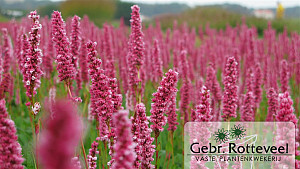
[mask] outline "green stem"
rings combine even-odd
[[[82,137],[80,138],[81,144],[82,152],[84,156],[84,158],[86,169],[88,169],[88,164],[87,160],[84,146],[83,142]]]

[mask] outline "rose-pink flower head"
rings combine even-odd
[[[33,23],[32,27],[31,28],[31,32],[29,32],[30,36],[28,41],[29,41],[30,46],[25,56],[24,61],[24,65],[22,73],[23,73],[23,79],[24,87],[26,90],[26,94],[30,99],[36,95],[37,93],[36,89],[37,90],[40,86],[41,82],[40,80],[43,73],[40,66],[41,66],[42,60],[42,53],[41,49],[39,49],[40,40],[40,36],[39,32],[42,27],[42,26],[39,22],[39,16],[36,11],[32,11],[28,17],[28,18],[32,19]]]
[[[114,78],[116,73],[115,71],[114,60],[115,62],[114,57],[112,43],[111,29],[108,24],[105,24],[104,27],[104,39],[105,39],[104,43],[106,56],[105,65],[105,71],[107,76],[111,78]]]
[[[175,94],[171,97],[171,101],[170,104],[166,113],[167,116],[168,130],[173,132],[177,129],[177,125],[179,124],[177,121],[177,115],[176,110],[177,112],[176,105],[176,94]]]
[[[70,43],[68,38],[67,37],[65,27],[65,23],[62,18],[61,13],[57,11],[52,12],[52,17],[51,21],[52,25],[52,30],[53,42],[55,43],[56,53],[57,70],[59,75],[60,81],[67,81],[69,84],[68,80],[72,79],[75,77],[76,71],[72,62],[72,56],[70,52]]]
[[[236,84],[237,82],[237,77],[238,73],[237,68],[238,64],[235,59],[234,57],[228,57],[225,67],[224,73],[223,76],[224,93],[223,94],[223,113],[222,117],[224,120],[225,121],[230,120],[230,118],[235,118],[237,117],[237,113],[236,112],[238,99],[237,94],[237,90],[238,88]]]
[[[241,116],[240,120],[243,121],[255,121],[254,103],[254,96],[252,92],[250,91],[248,91],[245,96],[243,103],[241,112]]]
[[[151,112],[150,120],[153,124],[151,125],[151,129],[155,132],[155,136],[158,137],[159,133],[163,131],[163,126],[165,126],[167,120],[163,113],[166,113],[167,109],[171,102],[172,95],[176,95],[177,91],[176,84],[177,86],[178,77],[178,73],[175,71],[170,69],[165,75],[162,80],[159,87],[158,86],[157,92],[153,94],[154,98],[152,100],[151,108],[150,112]]]
[[[159,43],[158,45],[158,41],[159,40],[155,39],[154,44],[153,53],[152,51],[153,55],[153,64],[152,62],[154,69],[153,71],[154,75],[154,79],[156,82],[162,77],[163,73],[162,62],[160,52]]]
[[[95,140],[92,144],[90,149],[89,150],[89,154],[87,155],[88,161],[88,166],[89,168],[87,169],[96,169],[97,165],[97,154],[99,154],[98,147],[98,142],[96,141]]]
[[[87,83],[89,79],[88,72],[88,66],[87,53],[87,49],[85,44],[85,40],[86,39],[82,38],[81,47],[80,46],[81,51],[79,59],[79,65],[81,69],[80,71],[82,80],[85,83]]]
[[[195,121],[200,122],[208,122],[212,119],[210,103],[210,94],[208,89],[204,86],[201,88],[200,95],[200,104],[196,106],[196,117]]]
[[[2,28],[3,38],[3,44],[2,48],[3,52],[3,72],[5,73],[9,73],[11,65],[11,58],[12,50],[11,43],[10,39],[8,35],[8,30],[6,28]]]
[[[134,144],[132,135],[131,131],[131,127],[132,125],[129,119],[128,118],[128,114],[129,114],[128,110],[119,110],[113,117],[113,123],[115,127],[116,125],[116,135],[117,139],[113,149],[118,151],[115,151],[113,156],[114,158],[114,162],[111,167],[113,169],[119,169],[121,168],[126,169],[130,169],[134,168],[134,163],[136,156],[135,152],[134,151],[135,144]]]
[[[138,145],[136,145],[141,147],[141,155],[140,153],[141,159],[141,167],[142,169],[154,168],[154,167],[155,166],[150,163],[154,160],[153,158],[153,154],[155,151],[155,145],[151,145],[154,140],[153,136],[152,138],[151,135],[152,129],[148,126],[149,124],[148,119],[146,115],[146,109],[144,104],[142,103],[141,103],[136,106],[137,118],[140,129],[140,133],[138,137]]]
[[[77,69],[78,65],[78,59],[80,43],[80,34],[81,36],[80,27],[80,16],[79,18],[76,14],[72,19],[72,24],[71,41],[71,48],[72,58],[72,62],[74,66],[75,69]]]
[[[136,66],[136,67],[140,67],[143,63],[144,57],[144,52],[145,50],[143,38],[144,35],[142,31],[142,27],[140,15],[140,9],[137,5],[133,5],[131,8],[132,11],[131,16],[130,23],[131,21],[131,30],[130,41],[131,45],[130,46],[131,48],[129,49],[131,52],[129,57],[131,57],[132,64]]]
[[[276,121],[285,122],[293,122],[296,126],[298,121],[294,113],[293,101],[290,96],[288,92],[284,92],[286,93],[280,93],[279,96],[279,110],[276,115]]]
[[[254,89],[255,105],[256,103],[255,107],[258,108],[261,101],[262,97],[262,89],[261,87],[263,78],[262,73],[262,71],[259,63],[257,63],[255,67],[255,74]]]
[[[281,63],[280,76],[281,88],[281,92],[284,93],[284,92],[288,91],[289,87],[288,82],[289,84],[289,79],[288,64],[286,60],[282,60]]]
[[[73,166],[71,160],[75,153],[76,147],[79,142],[81,130],[81,125],[82,127],[81,121],[77,114],[77,110],[72,103],[68,99],[67,101],[63,100],[57,100],[52,104],[51,110],[53,111],[52,118],[49,116],[45,122],[45,127],[42,134],[38,150],[40,155],[41,162],[44,169],[73,169]]]
[[[114,106],[112,102],[112,91],[111,91],[109,78],[104,74],[104,70],[100,68],[101,63],[100,59],[96,57],[97,53],[96,49],[95,51],[96,43],[92,43],[91,41],[87,43],[89,66],[89,72],[91,79],[92,82],[90,91],[91,95],[91,105],[92,115],[96,117],[102,117],[105,121],[110,119],[114,109]],[[117,94],[115,100],[117,101]]]
[[[22,152],[21,154],[22,149],[19,143],[18,142],[18,138],[16,134],[16,128],[14,123],[15,122],[10,119],[9,119],[7,110],[5,106],[5,101],[3,98],[0,102],[0,154],[0,168],[3,169],[23,169],[24,167],[22,164],[24,160],[22,157]]]
[[[249,68],[246,73],[246,80],[245,80],[247,92],[253,92],[254,88],[254,74],[252,68]]]
[[[274,121],[274,117],[276,116],[279,106],[278,105],[278,95],[275,90],[274,88],[269,88],[267,92],[268,104],[268,114],[266,120],[266,121],[270,121],[270,122]]]
[[[217,79],[215,69],[214,69],[212,64],[211,63],[207,69],[207,72],[205,86],[210,90],[213,95],[213,98],[217,100],[215,101],[221,101],[222,99],[222,93],[220,85]]]

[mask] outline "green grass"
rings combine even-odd
[[[254,26],[257,28],[259,36],[263,34],[263,30],[267,28],[268,24],[268,20],[260,18],[257,18],[253,16],[247,16],[243,15],[220,8],[216,7],[197,7],[186,11],[180,14],[168,14],[156,17],[160,20],[162,29],[172,28],[174,20],[177,20],[179,25],[180,25],[186,22],[189,27],[194,27],[198,29],[200,26],[205,29],[206,24],[209,24],[211,28],[220,29],[225,29],[228,24],[234,28],[237,24],[242,24],[242,19],[244,18],[246,19],[246,23],[249,27]],[[286,19],[278,20],[276,19],[271,21],[272,23],[272,27],[278,32],[282,32],[285,26],[289,33],[295,31],[299,33],[300,31],[300,18],[296,18],[294,19]],[[146,24],[155,24],[151,21]]]

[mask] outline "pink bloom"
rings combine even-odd
[[[235,59],[234,57],[229,57],[227,60],[223,76],[224,76],[223,82],[224,86],[223,105],[223,113],[222,117],[224,120],[225,121],[230,120],[230,118],[236,118],[237,116],[236,110],[237,108],[238,99],[237,94],[237,90],[238,88],[236,84],[237,82],[238,77],[236,76],[238,75],[237,68],[238,64]]]
[[[81,42],[80,41],[80,34],[81,36],[80,27],[80,16],[79,18],[76,14],[72,19],[72,24],[71,41],[71,46],[72,62],[73,64],[75,69],[77,69],[78,66],[77,61],[78,63],[79,47]]]
[[[180,56],[180,64],[181,70],[180,68],[181,73],[181,77],[183,80],[182,85],[180,91],[180,99],[181,97],[180,104],[180,110],[182,113],[184,117],[184,122],[188,122],[189,121],[189,117],[188,108],[191,98],[190,100],[190,95],[191,83],[189,78],[188,77],[188,65],[186,57],[187,53],[186,50],[182,50]]]
[[[253,92],[254,88],[254,76],[252,68],[249,68],[247,71],[245,79],[247,80],[245,80],[247,92]]]
[[[154,42],[154,47],[152,53],[153,62],[152,64],[154,68],[153,72],[154,76],[154,79],[156,82],[162,77],[163,73],[162,68],[163,70],[162,66],[162,62],[161,59],[160,50],[159,46],[158,41],[156,38]]]
[[[71,159],[73,167],[75,167],[72,169],[81,169],[81,164],[78,156],[77,156],[75,157],[74,157]]]
[[[130,8],[132,9],[131,18],[130,23],[131,21],[131,33],[130,37],[131,49],[130,48],[131,53],[130,57],[133,65],[137,67],[139,67],[143,64],[144,56],[144,51],[145,51],[143,39],[144,33],[143,35],[142,28],[140,14],[140,8],[136,5],[134,5]]]
[[[130,8],[132,9],[131,18],[130,23],[131,21],[131,32],[129,41],[128,46],[129,44],[128,59],[128,73],[130,92],[131,97],[135,105],[136,96],[136,92],[140,92],[137,88],[139,83],[141,83],[141,67],[143,64],[145,55],[144,53],[145,51],[143,38],[144,34],[143,35],[142,28],[140,14],[140,8],[136,5],[135,5]]]
[[[163,113],[166,113],[167,109],[171,102],[172,96],[174,96],[175,95],[177,91],[176,87],[178,78],[178,73],[172,70],[169,70],[169,72],[165,74],[165,76],[160,83],[160,85],[157,90],[157,92],[153,94],[154,98],[152,100],[151,108],[150,112],[151,112],[150,120],[153,124],[152,123],[151,128],[155,133],[155,137],[158,137],[160,132],[163,131],[163,126],[165,126],[167,120]]]
[[[65,24],[65,23],[62,18],[61,13],[57,11],[54,11],[52,15],[52,20],[51,18],[52,26],[52,30],[53,42],[55,43],[56,53],[57,70],[59,75],[60,81],[64,81],[65,80],[69,85],[71,81],[67,81],[74,78],[75,77],[76,71],[72,62],[72,56],[69,49],[70,48],[70,44],[69,40],[66,35]]]
[[[288,65],[286,60],[282,60],[281,63],[280,76],[281,88],[281,92],[283,93],[287,91],[289,87],[288,88],[289,78]]]
[[[77,92],[78,94],[81,88],[82,88],[81,83],[81,75],[80,70],[78,67],[79,48],[81,42],[80,39],[81,32],[80,31],[80,23],[79,21],[80,19],[81,18],[76,15],[72,18],[72,24],[71,41],[71,46],[72,62],[76,71],[76,78]]]
[[[118,90],[117,79],[115,78],[109,78],[109,85],[111,89],[111,99],[113,104],[113,108],[112,112],[114,113],[118,111],[122,106],[122,95],[120,94],[118,94]]]
[[[255,74],[254,89],[255,105],[256,108],[258,108],[260,104],[262,97],[262,89],[261,87],[263,78],[262,73],[262,71],[259,63],[257,63],[255,69],[255,71],[254,76]]]
[[[11,44],[10,38],[9,38],[7,29],[6,28],[2,28],[3,44],[3,59],[4,57],[3,64],[3,72],[5,73],[9,73],[11,64],[11,57],[12,53]]]
[[[73,166],[71,160],[74,155],[76,148],[80,138],[81,128],[81,122],[77,114],[77,111],[73,105],[73,104],[68,101],[61,101],[57,100],[54,104],[52,108],[53,112],[53,118],[47,118],[47,121],[44,123],[45,127],[42,134],[39,147],[39,152],[42,164],[44,169],[73,169]]]
[[[105,71],[108,77],[113,78],[115,77],[115,72],[114,59],[112,43],[111,31],[109,27],[109,25],[105,24],[104,27],[104,39],[106,57],[105,64]]]
[[[173,132],[177,129],[177,125],[179,124],[177,121],[177,115],[176,110],[177,112],[176,105],[176,95],[177,91],[171,98],[171,100],[170,104],[168,108],[168,111],[166,112],[168,125],[168,130]]]
[[[22,72],[23,66],[24,65],[23,60],[22,52],[23,44],[22,46],[23,40],[23,36],[22,32],[25,30],[22,28],[18,31],[17,38],[15,44],[15,49],[14,53],[16,56],[17,61],[19,68],[19,72]],[[29,48],[29,44],[27,44],[27,49]],[[1,62],[2,64],[2,60],[1,58]],[[27,38],[26,39],[27,41]]]
[[[200,94],[200,104],[196,106],[196,108],[195,112],[196,116],[195,121],[200,122],[208,122],[212,119],[210,103],[210,96],[209,91],[204,85],[201,89]]]
[[[286,93],[280,93],[279,96],[279,110],[276,115],[276,121],[285,122],[293,122],[296,126],[298,121],[294,113],[293,101],[290,96],[288,92],[284,92]]]
[[[25,168],[22,165],[22,164],[24,160],[21,153],[22,149],[19,143],[18,142],[18,138],[16,134],[16,128],[14,123],[15,122],[10,119],[9,119],[7,110],[5,106],[5,101],[3,98],[0,102],[0,139],[0,168],[3,169],[21,169]]]
[[[255,121],[254,103],[254,97],[252,92],[250,91],[248,91],[245,96],[244,99],[241,111],[241,116],[240,120],[243,121]]]
[[[12,80],[12,78],[10,74],[11,73],[6,73],[2,75],[2,79],[0,85],[0,99],[3,99],[5,96],[5,92],[8,92],[9,90],[9,88],[11,84],[10,84]]]
[[[152,156],[155,151],[155,147],[152,143],[154,139],[151,135],[152,130],[148,127],[149,123],[146,114],[146,109],[144,103],[139,103],[141,104],[137,104],[135,112],[136,112],[137,116],[135,120],[133,122],[133,127],[135,128],[134,137],[133,136],[134,141],[137,145],[136,144],[135,150],[137,157],[134,165],[135,165],[136,169],[140,167],[144,169],[153,168],[155,167],[150,163],[154,160]],[[140,161],[142,162],[140,164],[139,160]]]
[[[90,149],[89,150],[89,154],[87,155],[88,161],[88,166],[89,168],[87,169],[96,169],[97,165],[97,154],[99,154],[98,147],[98,142],[96,141],[95,140],[92,144]]]
[[[40,66],[42,62],[42,53],[40,49],[39,50],[40,37],[39,30],[40,30],[42,26],[39,22],[39,16],[36,11],[34,11],[30,13],[29,18],[32,19],[33,23],[30,34],[29,42],[30,46],[28,50],[26,55],[24,54],[25,57],[23,58],[24,62],[24,65],[22,73],[23,73],[23,79],[24,87],[26,90],[26,94],[29,99],[32,99],[37,93],[36,89],[37,90],[40,86],[41,82],[40,80],[43,73]],[[27,51],[22,51],[25,52]]]
[[[99,122],[99,127],[101,136],[100,137],[101,140],[105,140],[108,139],[108,128],[105,122],[109,122],[111,118],[112,114],[114,110],[114,104],[112,100],[112,92],[110,86],[110,79],[104,74],[104,70],[100,67],[101,63],[100,59],[96,57],[97,53],[98,52],[94,49],[96,48],[96,43],[89,42],[87,43],[89,66],[89,73],[92,81],[90,89],[91,99],[91,113]],[[120,104],[119,95],[114,95],[114,99],[119,102],[114,103],[118,105]]]
[[[115,151],[113,156],[115,160],[111,167],[113,169],[117,169],[121,168],[126,169],[130,169],[134,168],[134,162],[136,154],[134,152],[134,145],[135,147],[132,137],[131,128],[131,124],[128,118],[128,114],[129,112],[125,110],[119,110],[113,117],[113,123],[116,127],[116,135],[117,139],[115,144],[114,145],[114,150],[118,150],[116,151]]]
[[[217,102],[221,101],[222,97],[222,93],[220,85],[217,79],[215,70],[211,64],[210,65],[207,69],[207,73],[205,86],[210,90],[213,95],[214,99],[216,99]]]
[[[43,62],[44,66],[44,70],[47,78],[49,79],[51,78],[51,74],[53,71],[53,61],[54,57],[53,54],[54,56],[53,49],[53,42],[51,38],[49,37],[48,41],[47,50],[44,51],[44,57]],[[48,29],[51,29],[49,26]]]
[[[140,129],[140,133],[138,141],[138,145],[141,146],[141,168],[144,169],[155,168],[153,167],[155,166],[150,163],[154,160],[153,155],[153,154],[155,151],[155,147],[152,143],[154,139],[151,135],[152,129],[149,128],[149,123],[146,114],[146,109],[143,103],[137,105],[137,111],[136,109],[138,120],[140,122],[138,122]]]
[[[275,88],[269,88],[267,92],[268,104],[268,114],[266,120],[267,121],[274,121],[274,117],[276,116],[278,109],[278,95],[274,89]]]
[[[85,40],[86,39],[82,38],[81,47],[80,46],[81,51],[79,59],[79,65],[81,69],[80,71],[81,75],[81,77],[84,83],[87,83],[89,79],[88,72],[88,66],[87,53],[87,49],[85,44]]]

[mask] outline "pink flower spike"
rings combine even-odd
[[[126,169],[130,169],[134,168],[134,161],[136,157],[134,150],[135,145],[132,138],[131,127],[131,123],[128,117],[129,112],[126,110],[119,110],[113,117],[113,123],[115,127],[116,125],[116,135],[117,139],[113,149],[116,150],[113,156],[114,158],[114,162],[111,167],[111,169],[117,169],[121,168]]]
[[[245,96],[242,107],[241,112],[241,116],[240,120],[243,121],[255,121],[254,103],[254,96],[252,92],[250,91],[248,91]]]
[[[141,89],[138,89],[139,82],[140,83],[142,83],[142,68],[141,68],[144,62],[145,52],[145,47],[144,41],[143,39],[144,35],[142,31],[142,27],[140,15],[140,8],[136,5],[134,5],[130,8],[132,9],[131,18],[130,23],[131,21],[131,31],[130,38],[128,44],[128,52],[127,56],[128,60],[128,74],[129,94],[130,100],[133,104],[131,105],[136,105],[136,96],[137,94],[141,94]]]
[[[163,114],[167,112],[166,111],[171,102],[172,96],[176,95],[177,89],[176,87],[178,79],[178,73],[173,70],[170,69],[165,75],[162,80],[159,87],[158,86],[157,92],[153,94],[154,98],[152,100],[151,108],[150,112],[151,112],[150,120],[153,124],[152,123],[151,128],[155,133],[155,137],[159,137],[159,133],[163,131],[163,126],[165,126],[167,118]]]
[[[8,30],[6,28],[2,28],[3,38],[3,48],[2,46],[3,54],[3,73],[9,73],[11,65],[12,49],[11,45],[11,41],[8,35]]]
[[[279,111],[277,113],[276,117],[276,121],[283,122],[293,122],[296,126],[298,121],[296,115],[294,113],[293,101],[290,96],[288,92],[284,92],[286,93],[280,93],[279,96]]]
[[[255,71],[254,76],[255,74],[254,89],[255,104],[255,108],[258,108],[260,104],[262,97],[262,86],[261,88],[263,78],[262,73],[262,71],[259,63],[257,63],[255,67]]]
[[[276,116],[279,106],[278,105],[278,95],[275,90],[274,88],[269,88],[267,92],[268,104],[268,114],[266,120],[266,121],[270,121],[270,122],[274,121],[274,117]]]
[[[92,144],[90,149],[89,150],[89,154],[87,155],[88,161],[88,166],[89,168],[87,169],[96,169],[97,165],[97,154],[99,154],[98,147],[98,142],[96,141],[95,140]]]
[[[7,110],[5,106],[5,100],[3,99],[1,100],[0,101],[0,150],[0,168],[3,169],[23,169],[24,167],[22,164],[24,160],[22,157],[22,152],[21,154],[22,149],[19,143],[18,142],[18,138],[16,134],[16,129],[14,121],[10,119],[9,119]]]
[[[71,160],[75,153],[76,147],[79,142],[81,130],[81,125],[82,127],[81,121],[77,114],[77,110],[70,101],[57,100],[53,104],[51,108],[53,112],[53,118],[47,118],[47,121],[43,124],[46,124],[41,136],[40,144],[38,148],[42,164],[44,169],[73,169],[73,165]]]
[[[223,76],[224,76],[223,82],[224,86],[223,105],[223,113],[222,117],[224,120],[225,121],[232,119],[230,118],[235,118],[237,117],[237,113],[236,112],[238,99],[237,92],[238,88],[236,84],[237,82],[238,76],[237,78],[238,73],[237,69],[238,65],[234,57],[228,57],[225,67]]]
[[[41,49],[39,49],[40,40],[40,36],[39,32],[42,27],[40,23],[39,22],[39,16],[36,11],[32,11],[28,17],[32,20],[33,24],[31,28],[31,32],[29,32],[30,36],[28,40],[28,42],[30,45],[28,51],[23,51],[25,55],[23,56],[26,56],[22,59],[24,60],[24,65],[22,73],[23,73],[23,79],[24,87],[26,90],[26,94],[29,99],[31,99],[37,94],[37,90],[40,86],[41,82],[41,77],[43,73],[40,66],[41,66],[42,60],[42,53]],[[24,38],[25,43],[27,43],[25,40]],[[25,49],[26,50],[26,47],[24,47]]]
[[[195,109],[196,117],[195,121],[200,122],[208,122],[212,119],[210,103],[210,94],[208,89],[204,86],[203,86],[200,92],[200,104],[196,106],[196,111]]]
[[[74,79],[76,72],[74,65],[72,62],[72,56],[70,52],[70,44],[69,40],[66,35],[65,24],[65,23],[62,18],[61,13],[57,11],[53,11],[51,20],[52,26],[52,30],[53,42],[55,43],[56,53],[57,70],[58,72],[60,81],[64,81],[65,80],[69,84],[68,80],[73,79]]]
[[[289,87],[289,75],[290,77],[288,70],[288,64],[286,60],[282,60],[280,70],[280,76],[281,88],[281,92],[284,93],[284,92],[288,91]]]

